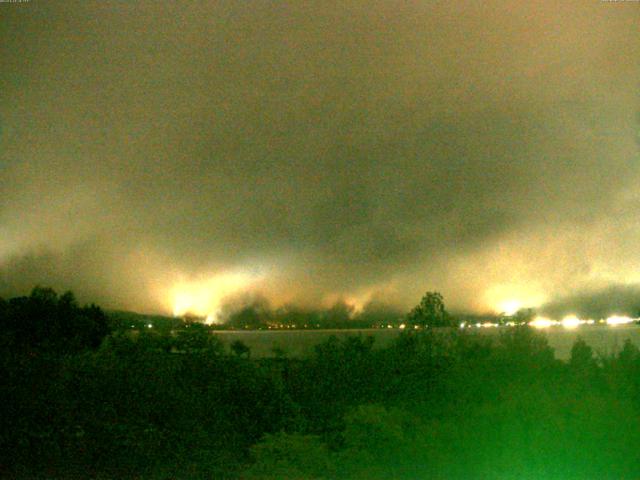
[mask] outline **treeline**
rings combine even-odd
[[[266,299],[254,299],[250,301],[228,304],[209,327],[215,329],[344,329],[385,328],[389,325],[396,327],[405,321],[407,313],[395,307],[377,302],[369,302],[362,310],[356,311],[355,307],[343,301],[339,301],[329,308],[307,308],[294,305],[286,305],[276,308],[271,307]],[[205,323],[207,318],[186,313],[180,317],[140,314],[124,311],[107,311],[109,322],[113,330],[137,330],[150,327],[165,331],[179,328],[184,322]]]
[[[408,312],[387,304],[377,301],[368,302],[359,310],[344,301],[338,301],[332,307],[323,309],[302,308],[295,305],[287,305],[273,309],[266,299],[255,299],[244,304],[229,304],[223,310],[212,328],[229,329],[356,329],[398,327],[410,328],[439,327],[459,327],[461,323],[472,325],[488,322],[498,324],[523,325],[535,317],[535,309],[522,309],[512,315],[485,315],[459,314],[453,315],[446,310],[444,300],[439,292],[426,292],[417,305]],[[204,318],[191,317],[187,314],[186,320],[203,322]],[[166,325],[172,321],[159,322]]]
[[[262,330],[273,329],[358,329],[398,327],[458,327],[463,321],[465,325],[481,324],[487,322],[502,324],[524,324],[533,318],[535,313],[533,309],[524,309],[511,316],[459,314],[453,315],[446,310],[442,295],[437,292],[427,292],[413,309],[407,312],[397,307],[378,301],[369,301],[360,310],[342,300],[338,301],[329,308],[307,308],[291,304],[273,308],[265,298],[253,298],[249,300],[232,302],[226,305],[211,324],[203,317],[187,314],[181,317],[169,317],[158,315],[148,315],[122,311],[107,311],[110,326],[115,330],[139,330],[147,327],[167,331],[179,328],[184,322],[209,324],[210,329]]]
[[[401,325],[412,327],[438,326],[458,326],[457,320],[446,311],[442,296],[436,292],[427,292],[417,306],[408,313],[390,305],[374,301],[368,302],[360,311],[344,301],[338,301],[332,307],[323,309],[303,308],[292,304],[273,309],[266,299],[255,299],[242,305],[233,304],[227,305],[218,318],[219,323],[212,328],[235,329],[356,329],[397,327]],[[186,316],[186,320],[203,321],[204,319]]]
[[[640,352],[628,341],[618,354],[600,359],[582,340],[574,345],[569,363],[556,360],[544,337],[527,327],[513,328],[491,337],[467,335],[462,331],[408,331],[387,348],[373,348],[373,339],[359,336],[327,340],[307,358],[252,358],[245,349],[224,345],[201,324],[186,324],[172,334],[149,329],[109,333],[98,307],[79,307],[67,297],[37,290],[29,297],[0,303],[2,407],[0,411],[0,473],[4,478],[287,479],[404,479],[637,478],[640,474]],[[54,323],[45,333],[27,334],[31,327],[40,332],[45,318]]]
[[[354,307],[343,301],[336,302],[331,308],[323,309],[315,309],[298,307],[294,305],[287,305],[273,310],[266,301],[256,301],[238,308],[231,308],[221,314],[221,323],[225,328],[248,329],[285,328],[308,329],[361,328],[383,328],[390,324],[396,326],[403,322],[404,315],[402,311],[380,303],[368,303],[361,311],[356,311]]]
[[[0,339],[4,347],[15,351],[40,352],[48,352],[61,354],[78,352],[86,348],[97,348],[111,329],[107,317],[100,308],[95,305],[80,307],[71,291],[59,296],[52,288],[35,287],[29,297],[17,297],[6,301],[0,298]]]

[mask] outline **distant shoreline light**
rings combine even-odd
[[[592,319],[581,319],[574,315],[568,315],[559,321],[550,319],[545,317],[537,317],[528,323],[531,326],[535,328],[548,328],[552,326],[561,326],[567,329],[574,329],[582,325],[593,325],[597,322]],[[613,315],[615,316],[610,316],[605,319],[601,319],[598,323],[604,323],[610,326],[622,325],[636,322],[640,319],[632,318],[627,316],[623,316]]]
[[[528,321],[528,325],[539,329],[546,328],[560,324],[558,323],[560,322],[544,317],[537,317],[529,322]]]
[[[605,320],[607,325],[613,326],[618,325],[627,324],[636,321],[636,319],[631,318],[627,316],[621,316],[615,315],[609,317]]]
[[[557,320],[542,316],[538,316],[526,323],[521,324],[538,329],[543,329],[560,326],[565,329],[570,330],[576,329],[580,326],[585,325],[605,324],[609,326],[613,326],[629,324],[636,322],[640,322],[640,318],[634,318],[626,316],[622,316],[614,315],[598,321],[591,319],[582,319],[575,315],[568,315],[559,320]],[[471,324],[463,322],[458,326],[462,329],[472,326],[479,328],[486,328],[503,326],[510,327],[517,326],[518,322],[508,321],[502,324],[490,322]]]

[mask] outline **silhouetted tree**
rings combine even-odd
[[[574,343],[571,350],[571,354],[569,364],[572,368],[579,370],[585,370],[595,368],[596,364],[595,360],[593,357],[593,350],[582,338],[578,338]]]
[[[249,357],[251,352],[249,347],[245,343],[240,340],[236,340],[230,344],[231,351],[237,356],[240,357]]]
[[[227,323],[228,326],[239,328],[257,329],[266,327],[270,317],[268,308],[263,308],[259,305],[248,305],[238,311],[231,314]]]
[[[52,288],[35,287],[29,296],[13,298],[2,308],[3,312],[0,316],[1,328],[14,344],[22,348],[44,350],[55,352],[72,352],[88,348],[97,348],[110,330],[108,325],[107,318],[100,308],[94,305],[79,307],[72,292],[66,292],[60,298]]]
[[[587,384],[589,389],[595,384],[600,372],[598,368],[597,362],[593,354],[593,350],[582,338],[578,338],[572,347],[569,365],[572,371],[574,380],[579,385],[581,384],[584,389]]]
[[[624,343],[622,348],[618,355],[618,360],[623,366],[627,367],[633,365],[640,357],[640,351],[637,346],[632,343],[630,339],[627,338]]]
[[[411,325],[435,327],[452,326],[452,319],[446,311],[442,295],[437,292],[427,292],[422,298],[420,302],[407,316],[407,323]]]
[[[208,326],[198,322],[190,322],[182,326],[182,328],[178,329],[173,340],[173,347],[180,352],[202,352],[206,351],[217,355],[222,354],[224,348],[222,342],[211,331]]]
[[[295,433],[290,434],[282,432],[275,434],[268,434],[256,445],[252,447],[251,452],[255,463],[245,474],[244,478],[255,480],[297,479],[318,479],[331,478],[333,469],[331,454],[328,449],[318,436]]]
[[[517,324],[525,324],[532,320],[535,316],[535,309],[531,308],[520,308],[514,315],[509,318],[509,320],[514,322]]]

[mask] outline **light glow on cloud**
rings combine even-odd
[[[207,318],[206,323],[216,323],[219,319],[219,315],[222,303],[228,296],[246,291],[255,285],[263,276],[257,273],[252,273],[241,271],[233,271],[214,274],[205,278],[193,280],[180,280],[171,288],[170,299],[174,316],[181,316],[189,314]]]
[[[485,290],[483,297],[486,304],[497,313],[511,316],[517,313],[520,309],[527,308],[534,308],[539,306],[545,302],[546,298],[536,287],[513,283],[513,284],[501,283],[492,286]]]
[[[522,303],[518,300],[508,300],[504,301],[500,304],[500,308],[503,313],[509,316],[516,314],[519,309],[522,308]]]

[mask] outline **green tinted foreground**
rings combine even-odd
[[[640,477],[640,353],[630,343],[616,356],[596,359],[586,343],[576,342],[569,363],[556,360],[545,339],[526,327],[510,330],[494,338],[466,336],[462,332],[433,336],[427,333],[405,333],[387,348],[372,349],[372,340],[362,337],[332,338],[318,346],[309,358],[291,359],[277,351],[272,358],[254,359],[243,345],[225,346],[202,325],[188,325],[175,334],[141,332],[136,336],[112,332],[98,347],[94,337],[85,342],[60,327],[66,337],[74,339],[73,349],[61,348],[64,342],[43,342],[40,336],[23,334],[32,314],[60,318],[62,307],[85,316],[76,322],[86,331],[104,331],[100,314],[68,306],[68,299],[40,298],[33,311],[22,304],[0,303],[0,317],[3,326],[1,355],[2,385],[0,472],[4,478],[168,478],[317,479],[615,479]],[[94,320],[103,330],[92,328]]]

